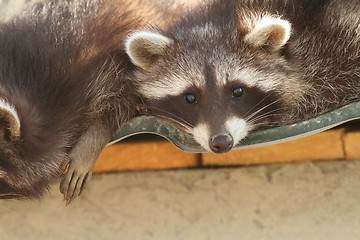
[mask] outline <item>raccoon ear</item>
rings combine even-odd
[[[20,136],[20,120],[18,115],[14,107],[10,105],[4,100],[0,98],[0,141],[3,140],[15,140],[19,138]]]
[[[173,40],[159,33],[148,31],[141,31],[131,34],[125,41],[125,49],[132,62],[137,66],[143,69],[147,69],[158,57],[164,54],[165,49],[173,43]]]
[[[255,47],[263,47],[267,49],[272,52],[275,52],[279,50],[286,44],[290,37],[291,31],[291,24],[287,21],[279,18],[269,17],[263,17],[255,26],[245,37],[244,40],[248,43]]]

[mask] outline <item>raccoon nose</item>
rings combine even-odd
[[[216,135],[211,137],[209,143],[211,151],[212,151],[215,153],[223,153],[227,152],[231,150],[233,146],[233,139],[231,135],[229,134],[219,134],[221,135]]]

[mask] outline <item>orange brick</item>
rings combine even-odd
[[[109,146],[103,150],[95,166],[94,172],[106,172],[113,171],[136,170],[159,169],[190,167],[195,167],[199,165],[200,154],[193,154],[184,152],[178,149],[168,141],[137,141],[135,142],[123,142]]]
[[[278,144],[263,147],[238,150],[235,150],[228,153],[219,155],[211,153],[207,153],[203,154],[203,165],[232,165],[253,164],[270,163],[281,162],[304,161],[323,160],[344,159],[345,156],[342,143],[343,129],[338,130],[333,130],[324,132],[296,140]]]
[[[347,160],[360,160],[360,131],[348,131],[350,132],[346,132],[344,136],[344,141],[345,155]]]

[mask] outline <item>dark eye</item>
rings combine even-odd
[[[191,104],[195,104],[197,103],[197,99],[196,99],[195,95],[194,95],[190,93],[189,93],[185,95],[185,99],[186,103]]]
[[[244,92],[244,89],[240,87],[236,88],[234,88],[232,92],[232,96],[238,98],[242,96]]]

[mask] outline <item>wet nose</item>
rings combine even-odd
[[[219,134],[221,135],[216,135],[211,137],[209,143],[211,151],[212,151],[215,153],[223,153],[227,152],[231,150],[233,146],[233,139],[231,135],[229,134]]]

